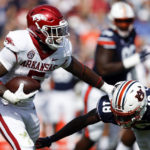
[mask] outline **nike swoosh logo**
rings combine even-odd
[[[52,61],[57,61],[59,59],[52,58]]]

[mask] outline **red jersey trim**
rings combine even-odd
[[[87,88],[84,98],[84,107],[85,105],[84,113],[87,113],[87,108],[88,98],[90,93],[92,89],[92,86],[88,86],[88,90]],[[88,128],[85,128],[85,136],[88,137],[89,137],[89,132]]]
[[[45,53],[43,49],[42,51],[42,48],[38,42],[31,33],[29,33],[34,45],[36,48],[39,54],[41,59],[43,60],[53,54],[55,51],[49,49],[49,51]]]
[[[4,127],[5,133],[4,133],[2,128],[0,128],[1,133],[2,133],[5,138],[10,144],[12,146],[13,147],[11,144],[11,142],[7,139],[6,132],[8,135],[11,139],[15,146],[17,150],[21,150],[20,146],[17,140],[11,132],[8,127],[3,118],[1,114],[0,115],[0,121],[3,127]]]

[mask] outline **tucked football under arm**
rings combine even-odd
[[[59,140],[65,137],[73,134],[78,131],[79,131],[89,125],[95,124],[96,123],[100,121],[101,121],[96,109],[91,110],[89,113],[88,113],[82,116],[76,118],[71,121],[67,124],[59,131],[55,134],[51,136],[52,142],[54,142]]]
[[[70,72],[74,75],[78,77],[80,79],[84,81],[94,87],[101,88],[102,84],[103,86],[104,81],[103,81],[101,76],[97,75],[96,73],[86,66],[78,61],[78,60],[73,57],[72,56],[72,60],[70,65],[68,65],[70,66],[65,69]]]

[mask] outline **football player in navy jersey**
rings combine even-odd
[[[137,79],[134,67],[142,61],[143,61],[147,52],[144,50],[139,53],[136,53],[136,48],[135,44],[136,32],[134,26],[134,22],[135,16],[134,12],[132,8],[128,3],[122,2],[115,2],[112,6],[110,11],[108,15],[110,21],[110,25],[108,29],[102,30],[99,38],[98,39],[95,55],[94,71],[103,77],[103,78],[107,83],[115,85],[116,82],[126,80],[128,72],[132,72],[132,79]],[[88,126],[85,130],[84,134],[80,140],[77,144],[75,150],[81,149],[83,150],[87,150],[95,144],[100,138],[104,129],[102,123],[99,123],[92,126]],[[102,97],[105,93],[103,92],[99,92],[96,88],[86,85],[84,93],[84,97],[85,107],[86,113],[95,107],[95,105],[101,96]],[[135,139],[132,131],[128,130],[129,136],[132,135],[128,143],[126,141],[126,146],[131,146]],[[109,146],[108,139],[104,138],[106,143],[106,140]],[[123,145],[120,149],[124,150]],[[132,138],[133,142],[131,142]],[[124,138],[121,139],[125,140]],[[114,135],[113,138],[114,140]]]
[[[150,89],[145,87],[139,82],[135,80],[131,80],[127,81],[122,81],[115,84],[115,86],[112,99],[110,101],[107,95],[104,96],[98,101],[97,108],[95,108],[86,114],[82,116],[76,118],[71,121],[55,134],[51,136],[43,138],[39,138],[36,143],[36,148],[49,147],[52,143],[57,141],[78,131],[86,127],[86,126],[94,124],[98,122],[102,121],[106,123],[111,123],[119,126],[123,128],[132,129],[136,137],[137,142],[140,148],[140,150],[149,150],[150,148],[149,135],[150,137],[150,97]]]

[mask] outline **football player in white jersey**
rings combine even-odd
[[[34,150],[35,148],[34,144],[37,139],[39,135],[39,122],[32,99],[35,93],[31,93],[27,95],[23,92],[23,84],[21,84],[17,91],[13,93],[5,87],[5,83],[10,79],[16,76],[28,76],[37,80],[41,82],[44,79],[49,76],[52,71],[60,67],[65,69],[73,74],[82,80],[95,87],[104,91],[110,95],[113,89],[113,86],[106,83],[102,80],[102,78],[90,69],[81,63],[72,56],[72,47],[70,42],[67,37],[69,36],[68,29],[68,24],[58,9],[54,7],[47,5],[41,5],[34,8],[28,12],[27,17],[27,30],[22,30],[12,31],[8,33],[4,42],[4,48],[0,52],[0,77],[3,77],[3,84],[0,85],[0,94],[1,98],[0,103],[0,130],[3,135],[10,144],[14,150]]]

